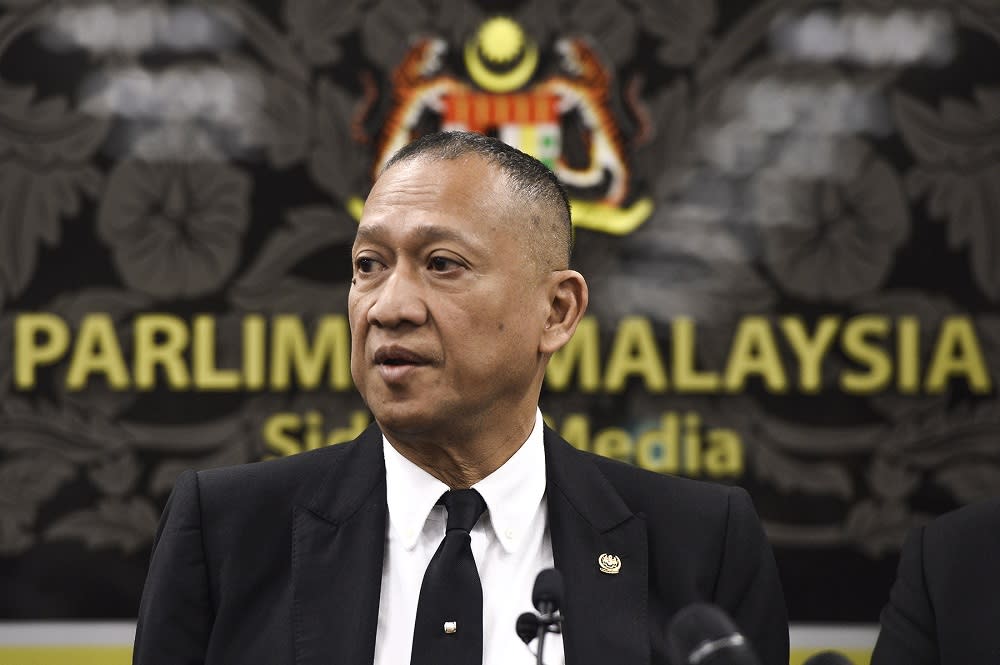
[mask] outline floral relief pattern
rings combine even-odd
[[[60,241],[60,223],[65,218],[74,216],[80,212],[82,195],[97,196],[102,183],[99,171],[87,162],[104,139],[108,123],[67,110],[65,100],[53,99],[37,102],[30,88],[16,88],[0,81],[0,307],[6,298],[18,295],[27,285],[35,271],[39,242],[52,247]]]
[[[339,2],[334,5],[320,0],[288,0],[283,7],[285,22],[288,26],[290,39],[302,52],[306,60],[313,65],[330,65],[339,60],[343,53],[335,41],[356,29],[362,18],[364,10],[364,3],[358,0]]]
[[[5,453],[0,468],[0,551],[9,554],[26,550],[35,544],[41,524],[36,521],[40,510],[47,500],[52,499],[64,484],[75,479],[87,465],[95,465],[100,480],[107,476],[106,467],[102,469],[109,457],[123,454],[128,444],[121,430],[108,422],[64,409],[34,408],[14,398],[8,398],[0,411],[0,452]]]
[[[50,540],[80,540],[92,549],[113,546],[119,548],[126,554],[131,554],[150,544],[150,532],[155,530],[159,515],[157,510],[149,500],[137,496],[127,500],[107,499],[100,501],[96,508],[83,510],[67,515],[54,523],[45,531],[45,539]]]
[[[702,52],[717,17],[715,0],[671,0],[667,2],[641,3],[639,10],[639,19],[642,25],[661,38],[661,43],[656,53],[657,58],[666,65],[675,66],[685,66],[693,64]]]
[[[992,138],[996,135],[1000,110],[1000,89],[981,87],[975,91],[973,104],[949,98],[943,102],[939,114],[901,92],[894,98],[894,108],[900,132],[920,162],[907,176],[907,188],[913,198],[925,201],[932,216],[948,222],[948,242],[954,248],[969,248],[976,283],[993,301],[1000,301],[1000,236],[995,229],[996,220],[1000,214],[1000,147]]]
[[[345,211],[322,207],[309,207],[288,212],[288,226],[272,234],[269,241],[230,292],[233,304],[247,311],[281,312],[291,309],[298,312],[321,314],[328,310],[330,302],[345,302],[347,295],[348,283],[335,284],[319,283],[288,274],[298,262],[318,250],[347,246],[353,242],[356,224]]]
[[[239,259],[241,240],[249,219],[250,178],[226,164],[166,164],[122,161],[111,173],[107,190],[98,214],[98,229],[102,238],[111,248],[117,268],[126,284],[140,292],[161,298],[196,297],[216,290],[231,276]]]
[[[863,154],[854,173],[843,183],[827,181],[815,182],[773,181],[763,180],[757,190],[760,197],[760,216],[765,225],[764,255],[769,267],[782,286],[794,295],[804,298],[843,301],[869,293],[880,286],[892,265],[893,254],[906,239],[909,229],[908,211],[897,173],[884,161],[865,149],[860,149]]]
[[[28,550],[35,542],[33,531],[39,507],[46,500],[53,496],[60,486],[76,474],[72,464],[49,452],[28,450],[21,454],[8,459],[0,465],[0,555],[16,554]]]

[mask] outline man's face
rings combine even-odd
[[[533,413],[544,363],[539,345],[549,311],[547,276],[530,257],[527,218],[533,211],[515,205],[499,170],[478,156],[468,155],[457,159],[426,161],[420,157],[395,165],[380,177],[366,203],[353,249],[354,279],[349,298],[353,380],[383,429],[397,436],[422,436],[489,428],[516,414]]]

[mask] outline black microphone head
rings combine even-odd
[[[538,635],[539,619],[534,613],[529,612],[525,612],[518,617],[516,623],[516,631],[518,636],[525,644],[529,644]]]
[[[757,659],[749,645],[730,618],[718,607],[705,603],[694,603],[680,610],[671,620],[668,627],[668,648],[671,665],[759,665]]]
[[[539,612],[546,614],[553,612],[561,607],[563,596],[563,580],[560,572],[553,568],[543,570],[537,575],[532,592],[532,603]]]
[[[839,652],[828,650],[814,654],[804,661],[803,665],[853,665],[851,660]]]

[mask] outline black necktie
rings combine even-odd
[[[470,531],[486,509],[485,501],[475,489],[447,491],[438,502],[445,505],[448,513],[446,535],[427,567],[421,586],[418,603],[411,656],[411,665],[481,665],[483,648],[483,599],[481,582],[472,552]]]

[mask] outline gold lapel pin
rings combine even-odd
[[[621,559],[615,555],[606,553],[602,553],[598,558],[598,564],[600,572],[607,574],[618,574],[621,569]]]

